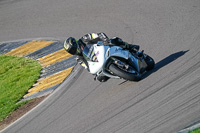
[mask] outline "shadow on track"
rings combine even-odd
[[[182,56],[190,50],[186,50],[188,51],[183,51],[177,52],[172,54],[160,61],[155,64],[155,68],[152,70],[143,75],[142,79],[146,78],[147,77],[151,74],[157,71],[163,67],[169,64]]]

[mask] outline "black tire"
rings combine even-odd
[[[112,73],[113,71],[113,74],[127,80],[133,81],[137,81],[141,80],[141,74],[137,73],[138,74],[134,73],[130,73],[125,71],[121,69],[116,65],[115,64],[111,64],[109,67],[109,69]]]
[[[152,70],[155,66],[155,62],[154,61],[152,57],[151,59],[151,57],[147,55],[145,59],[146,64],[147,62],[147,66],[146,70],[148,71]]]

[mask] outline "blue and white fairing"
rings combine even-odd
[[[83,56],[86,60],[88,63],[90,73],[95,74],[96,74],[100,71],[103,71],[104,67],[105,64],[108,58],[113,56],[117,57],[121,57],[127,59],[128,59],[128,56],[129,52],[127,51],[122,50],[121,48],[116,46],[111,46],[113,47],[103,45],[103,42],[99,42],[96,44],[90,45],[86,45],[86,46],[83,51]]]
[[[94,45],[86,45],[86,46],[83,51],[82,54],[83,52],[83,57],[85,58],[88,63],[90,73],[95,74],[102,69],[103,66],[105,62],[105,57],[104,59],[105,51],[105,47],[103,46],[98,46],[98,48],[96,44],[92,44]]]
[[[101,41],[100,40],[97,44],[87,45],[86,46],[83,51],[83,56],[86,60],[88,63],[90,73],[95,74],[97,74],[103,71],[106,64],[106,61],[111,57],[118,57],[126,59],[126,60],[131,59],[136,68],[137,71],[140,72],[141,72],[141,70],[147,66],[145,62],[145,61],[139,59],[134,57],[128,50],[124,50],[120,47],[116,46],[112,46],[112,47],[104,45],[105,44]]]
[[[136,56],[134,56],[127,50],[122,49],[121,47],[114,46],[110,48],[110,57],[118,57],[123,58],[132,62],[132,65],[133,63],[137,72],[143,72],[147,66],[146,61],[145,63],[144,59],[140,58],[136,58]]]

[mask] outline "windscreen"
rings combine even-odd
[[[83,53],[83,57],[87,60],[86,61],[98,62],[94,49],[93,45],[89,45],[91,44],[87,45],[86,46],[82,52]]]

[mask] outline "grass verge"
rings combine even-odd
[[[200,128],[196,128],[198,129],[193,129],[195,130],[188,132],[191,133],[200,133]]]
[[[22,105],[26,103],[27,102],[23,102],[19,103],[18,102],[27,92],[38,79],[40,75],[41,68],[42,68],[40,64],[35,60],[29,59],[24,57],[20,57],[10,56],[0,55],[0,104],[0,121],[1,121],[11,113]]]

